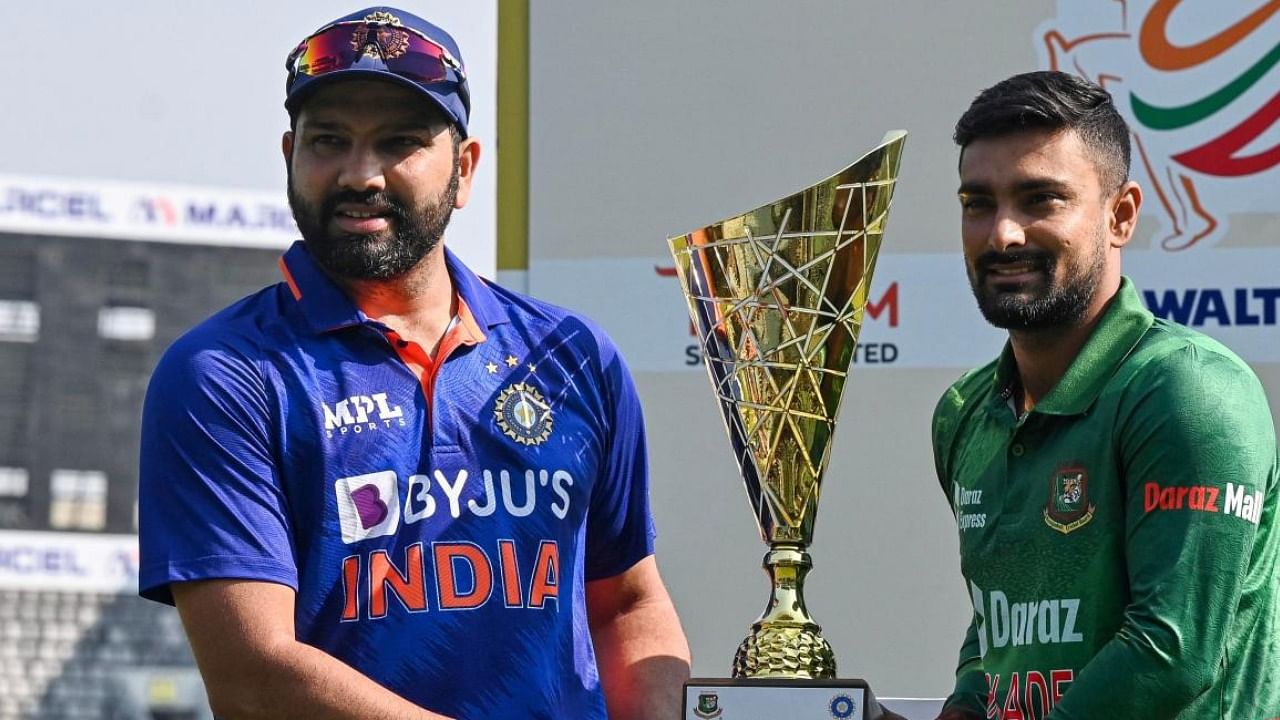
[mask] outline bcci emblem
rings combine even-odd
[[[1086,525],[1093,519],[1095,506],[1089,502],[1087,473],[1083,468],[1069,467],[1058,470],[1053,476],[1050,482],[1049,498],[1044,511],[1045,522],[1050,527],[1064,534],[1072,532]]]
[[[380,48],[382,61],[401,57],[407,51],[409,44],[407,32],[394,26],[402,25],[400,19],[389,13],[379,11],[366,16],[365,21],[373,23],[381,23],[388,26],[375,28],[372,40],[369,36],[369,25],[359,25],[352,35],[351,48],[378,60]]]
[[[832,698],[829,705],[830,716],[839,720],[843,720],[854,717],[858,709],[857,703],[850,695],[841,693]]]
[[[524,383],[515,383],[502,390],[495,403],[495,413],[497,422],[504,434],[521,444],[531,446],[540,444],[548,438],[553,428],[553,417],[551,407],[535,387]]]
[[[700,718],[709,719],[718,717],[722,714],[722,710],[718,705],[718,695],[715,693],[701,693],[698,697],[698,703],[693,713]]]

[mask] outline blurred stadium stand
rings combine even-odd
[[[150,372],[161,353],[180,333],[235,299],[279,280],[276,249],[0,233],[0,720],[194,720],[212,717],[175,610],[139,599],[131,583],[96,589],[89,578],[101,569],[75,565],[95,562],[30,543],[31,537],[72,537],[91,546],[96,537],[117,543],[135,533],[139,413]],[[88,589],[66,588],[67,576]]]

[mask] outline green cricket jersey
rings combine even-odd
[[[1275,429],[1261,384],[1245,363],[1221,344],[1197,332],[1152,317],[1127,278],[1068,372],[1032,411],[1019,419],[1011,403],[1017,373],[1009,346],[995,362],[962,376],[941,398],[932,421],[936,470],[957,519],[962,571],[975,611],[960,656],[955,693],[947,701],[984,717],[1008,720],[1190,719],[1269,720],[1280,717],[1280,537],[1277,516],[1280,476]]]

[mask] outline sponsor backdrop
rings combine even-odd
[[[986,324],[970,301],[968,284],[956,253],[884,254],[877,265],[872,292],[854,362],[860,369],[923,368],[968,368],[991,360],[991,348],[1004,341],[1001,332]],[[1273,269],[1280,266],[1279,248],[1232,248],[1200,253],[1189,273],[1188,259],[1157,250],[1134,250],[1126,253],[1125,265],[1149,308],[1160,317],[1194,327],[1226,343],[1253,364],[1280,362],[1277,324],[1280,320],[1280,280]],[[626,353],[634,370],[648,372],[705,371],[670,260],[656,256],[649,259],[550,260],[539,264],[535,282],[557,286],[559,299],[572,306],[593,308],[592,316],[607,327]],[[594,300],[615,292],[618,287],[626,287],[626,301],[592,306]]]
[[[187,187],[162,187],[136,183],[92,181],[0,175],[0,230],[15,233],[93,237],[284,248],[297,237],[297,230],[283,192],[259,192]]]
[[[0,533],[0,589],[39,590],[104,593],[136,592],[138,572],[138,545],[136,536],[132,535],[13,531]]]
[[[809,605],[836,650],[841,675],[866,677],[879,695],[941,696],[948,692],[970,605],[957,570],[956,526],[934,476],[928,433],[930,413],[941,391],[964,370],[996,356],[1004,337],[981,321],[960,260],[953,123],[978,91],[1015,72],[1051,67],[1078,73],[1106,85],[1134,130],[1133,174],[1147,193],[1138,235],[1125,254],[1125,267],[1153,312],[1220,338],[1251,363],[1280,407],[1280,152],[1280,4],[1263,0],[1078,0],[961,4],[908,0],[895,3],[691,3],[657,0],[632,8],[576,0],[535,5],[531,17],[530,291],[588,312],[614,336],[637,374],[649,424],[660,563],[688,628],[698,676],[725,676],[734,648],[764,606],[767,582],[756,568],[763,553],[697,350],[664,239],[794,192],[853,161],[893,127],[909,130],[900,179],[818,515]]]

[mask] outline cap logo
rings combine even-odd
[[[365,19],[366,22],[383,24],[395,27],[374,27],[374,38],[369,37],[370,25],[359,25],[353,33],[351,43],[353,49],[375,59],[389,60],[403,56],[409,47],[409,38],[406,31],[397,28],[402,24],[399,18],[387,12],[380,11],[369,14]]]
[[[375,11],[364,18],[365,22],[391,24],[389,25],[401,26],[402,22],[397,16],[385,11]]]

